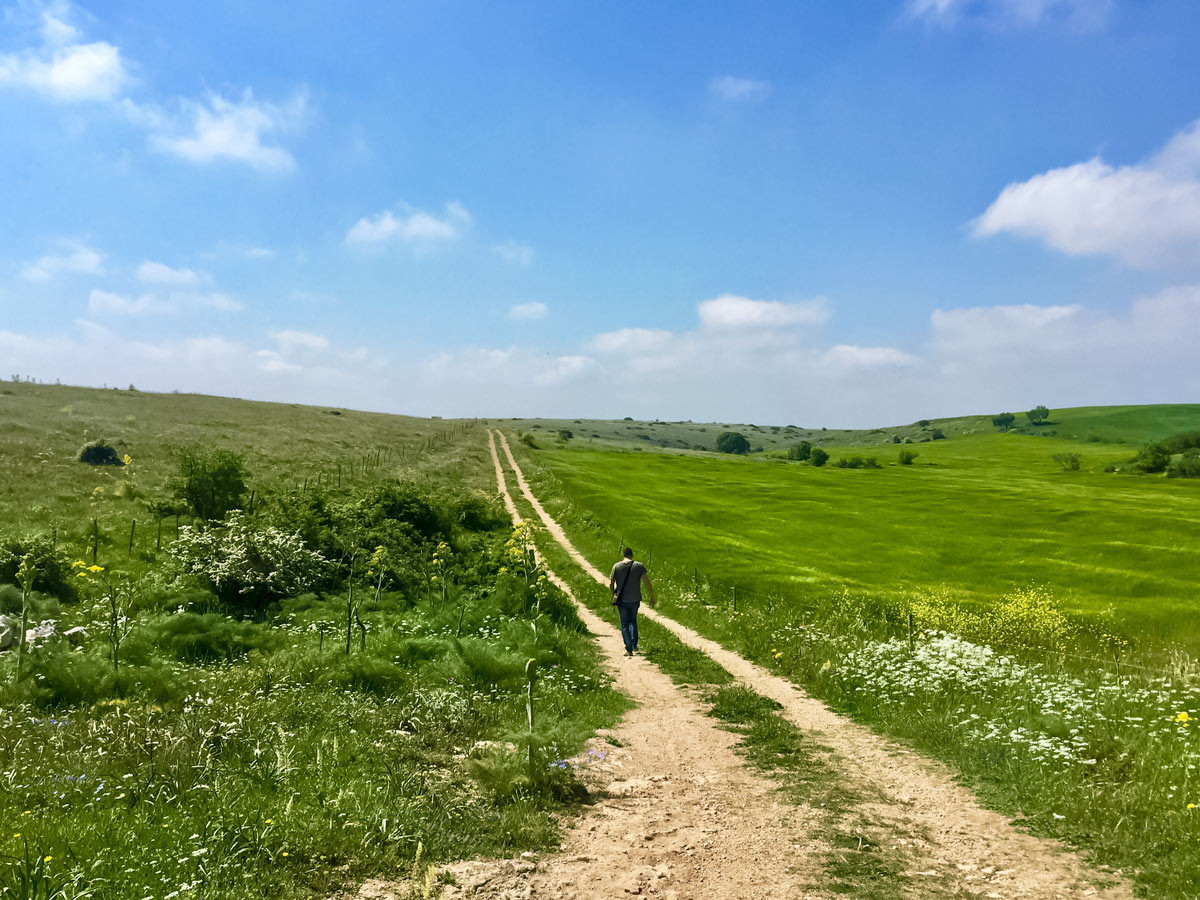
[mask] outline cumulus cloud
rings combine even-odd
[[[771,88],[770,82],[726,75],[712,80],[709,84],[709,94],[724,103],[754,103],[762,101],[770,94]]]
[[[256,101],[248,88],[240,98],[230,100],[218,94],[210,94],[202,101],[180,100],[183,124],[160,124],[163,132],[151,136],[151,147],[198,164],[226,161],[243,163],[264,172],[285,173],[295,168],[295,161],[290,152],[270,142],[274,136],[294,133],[302,126],[307,115],[308,101],[306,92],[299,92],[282,105]]]
[[[424,211],[404,206],[398,216],[388,209],[372,217],[363,217],[349,229],[345,239],[348,244],[364,247],[381,245],[391,242],[397,242],[428,245],[433,243],[453,241],[459,238],[465,229],[472,221],[471,215],[461,203],[451,202],[446,205],[444,216],[440,217]]]
[[[176,292],[163,297],[149,292],[136,297],[95,289],[89,295],[88,309],[91,315],[100,317],[115,316],[169,315],[184,312],[235,312],[241,309],[241,303],[225,294],[216,292],[206,294],[182,292]]]
[[[292,354],[302,351],[324,351],[329,347],[330,343],[327,337],[303,331],[285,329],[270,332],[269,337],[276,342],[281,353]]]
[[[389,392],[394,396],[395,386],[381,381],[387,361],[360,348],[341,348],[331,343],[318,351],[310,345],[295,356],[275,340],[235,339],[216,333],[146,340],[132,339],[119,329],[88,320],[76,320],[74,329],[57,327],[52,335],[44,337],[0,330],[0,355],[18,371],[74,384],[135,384],[144,390],[179,390],[289,402],[344,405],[349,402],[382,407]]]
[[[968,19],[1023,25],[1034,25],[1053,17],[1061,17],[1074,25],[1095,26],[1104,21],[1112,7],[1112,0],[909,0],[907,10],[911,17],[947,26]]]
[[[1176,136],[1158,154],[1139,164],[1115,167],[1097,158],[1049,171],[1007,186],[973,225],[975,235],[990,236],[1005,233],[1042,240],[1054,249],[1073,255],[1110,254],[1133,266],[1148,267],[1200,261],[1200,120]]]
[[[804,325],[819,325],[826,321],[828,313],[823,297],[804,302],[763,301],[730,294],[725,294],[713,299],[701,302],[698,307],[701,324],[706,329],[758,329],[785,328]]]
[[[78,28],[70,22],[76,12],[68,2],[34,3],[18,6],[11,18],[29,18],[29,11],[37,12],[37,26],[29,30],[30,47],[0,56],[0,86],[28,88],[53,101],[78,104],[87,101],[99,104],[137,128],[147,131],[150,148],[199,164],[227,161],[248,165],[263,172],[284,173],[295,169],[295,161],[289,151],[278,145],[278,138],[298,132],[307,120],[308,100],[306,91],[300,90],[280,105],[256,100],[249,88],[236,98],[212,93],[199,100],[180,96],[168,103],[142,102],[128,95],[134,82],[120,48],[105,41],[83,42]]]
[[[543,319],[548,315],[549,309],[546,303],[536,301],[513,305],[509,310],[508,317],[514,320],[538,320]]]
[[[59,255],[50,255],[44,256],[24,266],[22,270],[22,277],[31,281],[46,281],[61,273],[78,273],[92,275],[103,275],[104,254],[83,244],[68,244],[66,253]]]
[[[138,270],[138,279],[145,283],[183,285],[197,284],[202,278],[192,269],[175,269],[161,263],[150,261],[143,261]]]
[[[31,89],[56,102],[73,103],[92,101],[112,101],[131,80],[118,47],[104,41],[81,43],[78,30],[68,21],[71,11],[65,3],[42,8],[38,32],[41,40],[39,45],[16,53],[0,54],[0,84]]]
[[[507,240],[492,247],[492,252],[506,261],[525,266],[530,265],[534,258],[534,252],[531,246],[511,240]]]
[[[840,344],[828,349],[822,356],[822,362],[826,365],[847,369],[864,367],[871,368],[880,368],[911,365],[918,362],[917,357],[896,348],[888,347],[864,347],[852,345]]]
[[[422,411],[446,415],[633,416],[826,425],[883,426],[930,416],[1029,408],[1040,402],[1053,406],[1186,401],[1200,392],[1200,372],[1192,361],[1200,326],[1200,286],[1183,286],[1134,300],[1122,310],[1108,312],[1079,305],[1015,305],[938,310],[931,315],[925,335],[904,348],[823,342],[809,322],[776,327],[770,314],[749,328],[710,328],[701,321],[690,331],[627,328],[598,334],[583,342],[584,354],[547,353],[537,347],[481,348],[441,355],[421,368],[421,379],[430,404]]]
[[[635,328],[626,328],[615,331],[598,334],[591,341],[591,346],[600,353],[632,353],[645,352],[663,349],[668,345],[674,335],[672,331]]]

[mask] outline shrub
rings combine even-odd
[[[802,441],[798,444],[788,447],[787,452],[787,458],[790,460],[804,461],[809,459],[813,449],[812,444],[808,441]]]
[[[1043,405],[1039,405],[1033,409],[1028,411],[1026,415],[1031,424],[1036,425],[1041,425],[1049,419],[1050,414],[1050,410]]]
[[[913,462],[919,455],[916,451],[904,449],[899,452],[898,460],[900,465],[908,466],[913,464]]]
[[[185,503],[196,517],[208,521],[223,519],[230,511],[240,508],[246,490],[244,464],[241,456],[230,451],[206,449],[199,445],[177,448],[175,455],[178,474],[172,485],[174,496]]]
[[[1170,463],[1170,452],[1161,444],[1149,444],[1141,449],[1134,460],[1134,466],[1140,473],[1156,473],[1163,472]]]
[[[319,553],[308,549],[299,535],[268,526],[255,528],[239,513],[234,513],[222,524],[203,529],[184,526],[171,548],[181,574],[192,575],[204,580],[222,601],[240,607],[260,607],[270,601],[302,593],[320,582],[329,568],[329,561]]]
[[[1007,412],[996,416],[992,417],[991,421],[994,426],[1002,430],[1006,430],[1014,424],[1016,416],[1012,413]]]
[[[93,441],[85,445],[80,452],[79,461],[89,465],[98,466],[115,466],[119,467],[124,465],[123,459],[111,445],[102,441]]]
[[[520,437],[520,441],[532,449],[539,449],[531,432],[525,432]]]
[[[565,441],[573,439],[573,432],[569,429],[561,429],[557,432],[560,439]]]
[[[1194,448],[1185,451],[1179,461],[1170,466],[1167,473],[1169,477],[1200,478],[1200,450]]]
[[[462,497],[451,505],[450,511],[454,524],[468,531],[479,532],[493,531],[505,526],[510,520],[496,499],[478,495]]]
[[[931,432],[931,437],[933,441],[940,440],[945,440],[946,436],[941,428],[934,428]]]
[[[926,419],[922,419],[917,422],[918,426],[922,428],[927,428],[930,424],[930,420]]]
[[[428,540],[442,539],[448,535],[448,524],[432,498],[428,497],[414,483],[393,480],[382,485],[366,498],[357,504],[357,515],[363,523],[376,524],[386,519],[405,525],[422,538]]]
[[[716,439],[716,451],[728,454],[745,454],[749,452],[750,448],[750,444],[747,438],[739,432],[724,432]]]
[[[77,653],[65,640],[54,639],[29,654],[29,671],[32,677],[23,679],[23,687],[30,692],[34,702],[43,707],[63,707],[95,702],[110,695],[113,687],[113,672],[111,664],[100,655]]]
[[[1081,464],[1081,458],[1079,453],[1059,453],[1053,455],[1054,461],[1059,464],[1064,471],[1079,471]]]
[[[221,660],[231,661],[256,649],[269,649],[278,644],[279,638],[268,626],[247,622],[239,622],[215,613],[198,614],[185,612],[161,618],[147,629],[147,635],[156,645],[167,650],[178,659],[188,662],[199,663]]]
[[[836,467],[857,469],[870,468],[880,468],[875,457],[863,457],[859,455],[855,455],[850,457],[843,457],[838,459],[834,464]]]
[[[829,456],[828,452],[823,449],[815,446],[812,450],[809,461],[812,466],[820,467],[825,465],[828,460]]]
[[[1179,453],[1189,449],[1200,448],[1200,431],[1193,431],[1174,435],[1164,440],[1162,443],[1169,453]]]
[[[35,569],[35,577],[31,586],[32,590],[51,595],[65,601],[74,600],[77,595],[76,585],[70,565],[57,552],[50,538],[45,536],[9,536],[0,537],[0,584],[17,584],[17,573],[23,558],[28,554]]]

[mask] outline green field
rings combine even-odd
[[[899,466],[892,435],[921,434],[917,427],[845,434],[821,443],[832,457],[824,468],[788,461],[769,451],[740,458],[712,453],[663,451],[576,438],[540,442],[534,458],[554,475],[550,492],[600,529],[613,549],[624,540],[658,563],[751,592],[780,593],[804,603],[845,588],[894,601],[944,587],[961,603],[983,607],[1026,585],[1045,586],[1068,611],[1147,642],[1175,642],[1195,653],[1200,644],[1200,481],[1107,472],[1106,467],[1125,468],[1141,443],[1200,427],[1200,406],[1090,408],[1055,411],[1050,423],[1030,434],[997,432],[984,417],[938,421],[948,439],[902,446],[919,454],[911,466]],[[832,462],[851,453],[878,457],[880,469],[838,469]],[[1081,455],[1080,471],[1065,472],[1052,457],[1064,451]],[[574,433],[592,434],[585,422],[573,426]]]

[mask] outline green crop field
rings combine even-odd
[[[1176,642],[1194,652],[1200,648],[1200,480],[1122,473],[1142,443],[1200,427],[1200,405],[1173,406],[1091,408],[1055,411],[1050,422],[1027,433],[1000,433],[983,417],[934,421],[948,439],[921,443],[919,425],[865,432],[802,433],[830,452],[830,463],[822,468],[789,461],[773,450],[741,457],[657,449],[636,438],[619,444],[589,423],[542,423],[534,458],[553,473],[559,502],[569,501],[577,515],[600,527],[612,549],[622,539],[660,563],[751,591],[811,599],[845,588],[895,600],[943,588],[961,603],[981,608],[1031,583],[1048,589],[1068,612],[1149,642]],[[836,459],[854,454],[877,457],[879,469],[837,469]],[[1065,471],[1052,457],[1065,452],[1080,455],[1080,471]],[[897,464],[901,449],[918,453],[912,465]],[[562,427],[573,430],[572,438],[550,440]],[[776,448],[788,442],[774,434]]]

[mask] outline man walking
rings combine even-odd
[[[633,550],[627,547],[623,551],[623,559],[614,565],[610,574],[610,588],[613,598],[612,604],[619,610],[620,628],[626,651],[626,656],[632,656],[637,649],[638,641],[637,614],[641,599],[641,585],[644,581],[648,593],[650,606],[655,608],[656,600],[646,567],[633,559]]]

